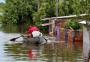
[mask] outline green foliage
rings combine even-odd
[[[0,12],[3,12],[3,9],[4,3],[0,3]]]
[[[85,10],[87,9],[83,10],[85,6],[86,8],[86,5],[83,5],[86,3],[86,1],[76,0],[66,0],[64,1],[63,2],[59,4],[59,9],[60,7],[59,12],[59,16],[60,16],[64,15],[62,16],[73,14],[81,14],[87,12]],[[82,2],[83,2],[83,3],[82,4]]]
[[[27,20],[23,20],[28,17],[29,17],[31,21],[32,19],[32,14],[34,10],[33,11],[32,1],[28,0],[6,0],[6,2],[4,8],[4,17],[3,22],[11,23],[18,24],[24,21],[25,21]]]
[[[55,17],[57,14],[56,13],[58,9],[58,16],[62,16],[74,14],[81,14],[85,13],[90,14],[90,0],[6,0],[6,3],[4,3],[3,8],[4,13],[3,20],[2,22],[6,24],[10,23],[17,24],[19,25],[21,22],[26,23],[26,22],[31,23],[34,21],[36,24],[36,25],[42,22],[40,20],[47,17]]]
[[[72,19],[66,24],[65,28],[77,30],[81,28],[80,24],[76,21],[78,20]]]
[[[39,21],[44,18],[47,17],[51,17],[55,16],[55,1],[54,0],[50,1],[52,0],[41,0],[43,1],[38,0],[40,3],[37,4],[40,5],[37,11],[38,12],[33,13],[33,19]]]

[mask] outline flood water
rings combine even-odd
[[[2,31],[0,31],[0,62],[83,62],[82,49],[83,48],[70,48],[64,47],[66,46],[62,43],[53,43],[41,45],[37,46],[38,45],[27,45],[20,42],[17,42],[17,43],[9,41],[10,39],[21,35],[18,33],[5,33]]]

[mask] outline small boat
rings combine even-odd
[[[13,41],[15,43],[25,43],[29,45],[32,44],[46,44],[47,42],[47,44],[51,43],[55,43],[55,39],[51,37],[46,36],[42,36],[30,38],[26,37],[28,36],[22,35],[21,36],[14,38],[10,39],[10,41]]]
[[[43,44],[47,43],[47,39],[46,39],[42,36],[30,38],[23,36],[22,35],[23,39],[23,43],[30,44]]]

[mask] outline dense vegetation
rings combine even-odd
[[[3,7],[4,13],[2,22],[5,24],[9,24],[13,23],[11,24],[16,24],[18,25],[24,23],[33,23],[37,22],[36,24],[40,24],[38,22],[41,22],[41,19],[46,17],[61,16],[69,15],[74,14],[82,14],[86,13],[89,14],[90,12],[90,0],[6,0],[6,1],[3,6],[5,7]]]
[[[81,27],[79,23],[78,24],[77,19],[72,19],[70,20],[66,23],[65,28],[75,30],[79,30]]]

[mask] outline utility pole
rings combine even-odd
[[[59,0],[56,0],[56,17],[58,17],[59,9]]]

